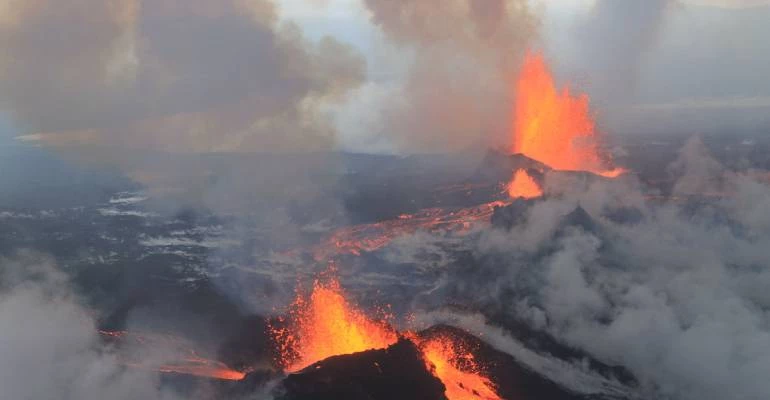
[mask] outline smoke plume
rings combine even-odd
[[[175,400],[182,398],[171,391],[160,388],[157,374],[151,371],[127,369],[119,363],[114,351],[100,342],[91,314],[71,291],[65,275],[56,269],[51,260],[39,255],[27,252],[12,259],[0,258],[0,323],[3,327],[0,336],[0,385],[4,399],[64,399],[68,400],[127,399]]]
[[[511,101],[510,90],[521,55],[535,34],[537,21],[524,0],[509,0],[473,1],[469,0],[435,1],[400,0],[396,1],[366,0],[366,4],[372,14],[372,22],[380,27],[388,41],[400,50],[399,57],[409,53],[409,68],[403,83],[379,103],[385,124],[385,134],[398,150],[437,152],[491,144],[499,145],[506,143]]]
[[[768,284],[770,232],[767,218],[762,216],[770,206],[770,187],[747,174],[728,171],[708,154],[699,139],[691,139],[670,169],[679,179],[675,186],[682,203],[658,203],[645,199],[640,184],[634,179],[569,184],[563,179],[545,186],[550,198],[530,205],[526,221],[508,231],[492,230],[483,234],[476,251],[477,268],[458,267],[445,279],[441,290],[432,289],[430,296],[457,296],[519,319],[611,365],[625,365],[640,381],[643,390],[651,397],[686,399],[761,399],[770,395],[770,387],[760,375],[770,367],[770,321],[765,310],[770,306],[770,299],[762,288]],[[729,191],[716,200],[704,201],[702,197],[693,197],[692,190],[707,190],[710,197],[715,187]],[[578,205],[586,212],[575,212]]]
[[[305,40],[297,27],[289,23],[278,24],[274,4],[268,0],[247,1],[229,0],[213,3],[206,1],[75,0],[64,6],[49,0],[22,2],[4,10],[0,24],[0,50],[6,55],[0,63],[0,89],[3,93],[3,106],[31,139],[52,143],[73,143],[145,149],[196,152],[221,151],[301,151],[326,149],[334,144],[334,129],[322,110],[324,104],[337,102],[363,79],[363,60],[355,51],[328,37],[315,44]]]
[[[587,18],[580,22],[575,29],[573,46],[578,49],[574,54],[577,59],[574,67],[587,74],[591,93],[602,105],[611,105],[618,101],[627,102],[633,98],[640,71],[645,61],[645,56],[658,39],[666,17],[667,9],[671,7],[672,0],[654,0],[638,2],[626,2],[611,0],[597,0]]]

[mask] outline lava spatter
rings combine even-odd
[[[600,154],[595,123],[590,112],[589,97],[585,94],[573,94],[569,87],[559,90],[542,54],[530,53],[526,56],[516,83],[515,93],[516,102],[514,111],[512,152],[522,154],[548,165],[556,170],[585,171],[607,177],[616,177],[623,173],[623,168],[606,168],[610,157]]]
[[[448,335],[441,335],[428,338],[420,338],[415,334],[409,332],[406,336],[416,343],[421,351],[427,369],[444,384],[446,397],[450,400],[500,400],[501,398],[496,391],[496,386],[484,373],[480,365],[471,351],[464,346],[461,342]]]
[[[399,334],[388,322],[389,317],[371,318],[353,304],[347,300],[338,280],[333,277],[314,281],[311,293],[297,296],[290,308],[289,315],[282,323],[281,327],[273,326],[271,331],[278,346],[279,362],[286,372],[297,372],[317,362],[333,356],[357,353],[368,350],[386,348],[398,342]],[[446,335],[424,339],[411,332],[400,334],[415,343],[422,353],[426,368],[446,386],[445,394],[449,400],[497,400],[501,398],[495,393],[495,386],[483,373],[472,353],[451,337]]]
[[[279,347],[279,363],[287,372],[296,372],[318,361],[337,355],[350,354],[367,350],[385,348],[397,342],[398,338],[397,333],[388,325],[386,315],[379,319],[371,318],[347,300],[337,279],[329,279],[324,281],[318,280],[314,282],[312,291],[308,296],[299,294],[290,308],[289,316],[282,327],[272,327],[271,331]]]

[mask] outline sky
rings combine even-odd
[[[765,22],[770,16],[770,2],[763,0],[685,0],[680,2],[650,1],[666,8],[657,15],[639,18],[640,28],[651,30],[642,44],[617,41],[616,45],[632,48],[611,49],[606,36],[629,34],[625,21],[644,13],[637,2],[618,1],[614,15],[600,16],[596,0],[534,0],[530,3],[541,21],[540,39],[535,47],[547,54],[563,85],[570,85],[591,95],[600,126],[609,133],[622,134],[670,133],[681,134],[737,132],[751,134],[770,129],[770,79],[766,79],[766,67],[770,61],[770,45],[764,38],[770,37],[770,27]],[[371,14],[360,0],[329,0],[308,8],[306,0],[280,0],[282,17],[298,22],[312,38],[332,35],[359,48],[368,57],[370,79],[381,81],[389,76],[378,70],[377,53],[386,44],[377,26],[371,23]],[[350,132],[351,141],[364,136],[363,132]],[[606,78],[603,74],[616,75],[621,84]],[[389,77],[396,81],[404,76],[396,73]],[[630,15],[622,15],[622,8],[628,8]],[[598,58],[606,69],[595,65]],[[623,65],[623,58],[634,64]],[[597,30],[588,33],[592,25]]]
[[[98,0],[79,0],[60,8],[54,0],[0,1],[0,137],[22,136],[51,144],[74,143],[182,152],[283,152],[341,150],[374,153],[443,152],[483,146],[504,146],[511,136],[512,86],[520,60],[528,50],[544,52],[560,85],[589,94],[600,131],[616,135],[675,134],[757,134],[770,130],[770,82],[765,73],[770,60],[770,3],[766,0],[449,0],[229,0],[213,3],[202,0],[116,0],[111,7]]]

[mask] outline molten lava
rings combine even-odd
[[[318,361],[337,355],[349,354],[368,350],[386,348],[398,341],[397,333],[387,325],[387,317],[377,320],[371,319],[347,301],[338,281],[332,278],[327,282],[315,281],[312,292],[308,298],[298,295],[291,308],[289,326],[281,328],[271,327],[272,333],[279,346],[280,363],[286,371],[293,372],[300,370]]]
[[[441,336],[421,341],[419,345],[428,368],[446,387],[445,395],[450,400],[497,400],[501,399],[496,393],[494,384],[486,377],[482,373],[472,353],[462,348],[460,344],[448,336]]]
[[[528,199],[540,197],[544,194],[543,193],[540,187],[534,179],[524,170],[524,169],[520,169],[515,172],[511,181],[507,186],[507,192],[511,198],[521,198]]]
[[[586,171],[608,177],[615,177],[623,173],[623,169],[607,169],[599,153],[594,122],[590,113],[588,96],[584,94],[573,95],[568,87],[558,91],[553,77],[541,54],[530,54],[526,56],[517,82],[514,130],[513,152],[523,154],[531,158],[544,163],[557,170]]]
[[[287,372],[297,372],[317,362],[333,356],[349,354],[375,349],[387,348],[398,341],[399,335],[387,322],[390,316],[374,319],[367,317],[363,312],[347,301],[338,279],[328,278],[324,281],[316,280],[309,296],[298,295],[291,307],[288,321],[279,321],[283,326],[271,326],[270,330],[278,346],[279,362]],[[443,335],[425,339],[412,332],[406,332],[402,336],[408,338],[420,349],[426,368],[446,386],[445,396],[450,400],[497,400],[502,399],[496,394],[495,386],[482,372],[472,353],[458,341],[447,335]]]
[[[420,230],[432,232],[439,231],[465,232],[471,229],[476,223],[489,220],[496,207],[508,204],[502,201],[494,201],[472,207],[455,209],[435,208],[424,209],[416,213],[400,215],[397,219],[340,228],[336,230],[326,239],[311,250],[315,259],[319,261],[325,260],[336,254],[348,254],[359,255],[363,252],[369,252],[377,250],[387,245],[396,238],[405,235],[412,234]]]
[[[202,357],[192,348],[192,344],[185,340],[171,335],[129,332],[125,331],[102,331],[98,331],[103,339],[121,345],[133,342],[130,346],[137,346],[146,352],[151,352],[155,351],[160,354],[170,352],[178,354],[176,360],[160,364],[133,359],[127,354],[119,354],[118,358],[124,366],[134,368],[151,370],[163,373],[173,373],[224,380],[240,380],[245,377],[245,373],[230,368],[221,362]]]
[[[191,358],[179,363],[156,365],[147,365],[136,363],[126,363],[123,365],[134,368],[148,369],[163,373],[172,373],[223,380],[229,380],[234,381],[241,380],[245,377],[245,373],[227,368],[224,364],[215,361],[198,358]]]

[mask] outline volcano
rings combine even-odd
[[[287,400],[354,400],[363,399],[384,400],[391,399],[420,400],[447,399],[444,395],[444,385],[426,369],[419,350],[415,344],[408,340],[402,339],[385,349],[367,351],[350,355],[335,356],[318,362],[295,374],[290,375],[283,381],[278,389],[278,399]]]
[[[535,373],[519,363],[512,357],[495,349],[476,337],[456,328],[440,325],[421,332],[412,339],[402,338],[388,348],[332,357],[318,362],[285,378],[276,389],[276,398],[283,400],[345,400],[372,399],[376,400],[397,399],[413,400],[447,399],[451,400],[468,399],[490,399],[487,395],[471,390],[461,397],[448,395],[447,385],[463,385],[457,382],[443,382],[434,376],[426,365],[418,345],[413,341],[427,341],[448,338],[464,347],[473,349],[475,355],[487,365],[485,372],[495,384],[495,398],[525,400],[545,399],[560,400],[575,400],[587,398],[574,393]]]

